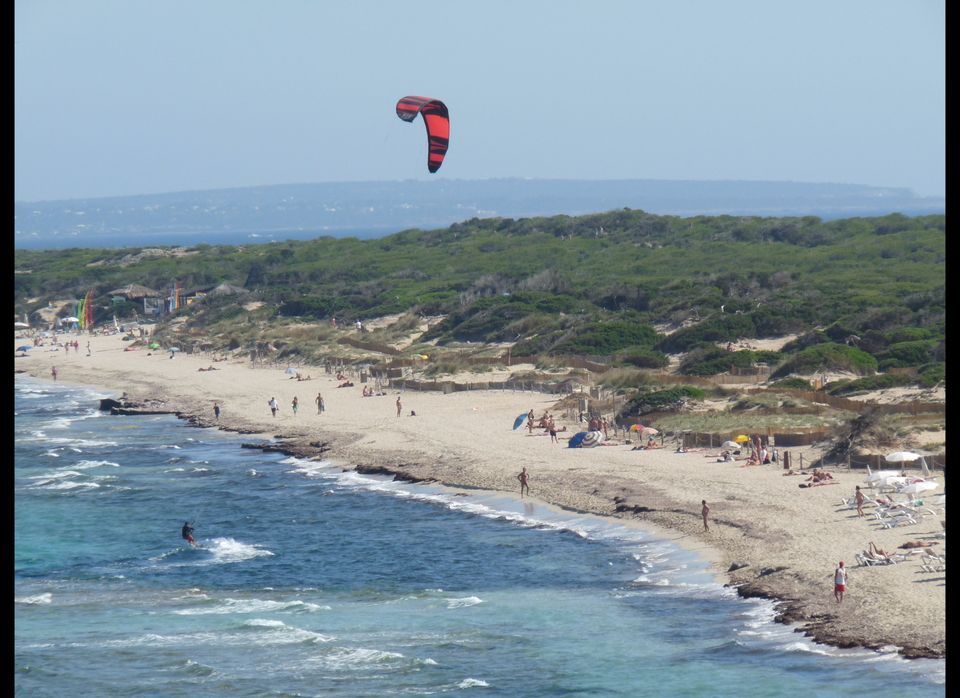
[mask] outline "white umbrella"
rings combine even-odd
[[[741,448],[740,444],[733,441],[727,440],[721,446],[721,448],[726,449],[730,449],[737,450]]]
[[[15,321],[15,328],[29,328],[29,324],[27,323],[17,321],[16,323]]]
[[[918,459],[922,458],[922,455],[911,452],[902,451],[892,453],[885,456],[885,461],[893,463],[912,462]]]
[[[641,437],[647,437],[651,436],[658,435],[660,432],[654,428],[650,427],[644,427],[640,432]]]
[[[935,482],[926,480],[921,480],[921,481],[908,484],[898,490],[899,493],[914,495],[924,491],[928,491],[938,488],[939,484]]]

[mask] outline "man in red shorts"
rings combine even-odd
[[[842,603],[844,593],[847,580],[847,572],[844,566],[844,562],[840,561],[835,573],[835,597],[838,603]]]

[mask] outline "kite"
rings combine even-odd
[[[434,173],[440,168],[449,144],[449,119],[447,107],[440,101],[432,98],[419,96],[407,96],[399,100],[396,106],[396,110],[398,117],[407,122],[411,122],[416,118],[417,114],[421,114],[426,127],[428,138],[428,166],[429,172]]]

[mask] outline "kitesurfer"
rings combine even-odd
[[[184,522],[181,533],[183,539],[187,541],[192,545],[195,545],[195,541],[193,535],[194,527],[188,522]]]

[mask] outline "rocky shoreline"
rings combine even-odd
[[[722,560],[728,580],[725,585],[734,589],[741,598],[764,598],[774,602],[776,622],[795,626],[795,630],[819,643],[840,648],[862,648],[878,650],[894,644],[870,633],[851,628],[838,613],[811,611],[802,590],[819,583],[786,566],[763,566],[724,555]],[[673,506],[662,498],[657,508],[631,502],[631,497],[605,494],[596,489],[597,503],[591,507],[573,506],[561,496],[551,497],[542,491],[540,496],[551,504],[585,513],[656,525],[671,530],[678,530],[678,519],[690,518],[690,510],[678,504]],[[359,473],[382,475],[408,482],[435,483],[448,486],[487,489],[489,484],[464,479],[462,469],[454,479],[445,477],[442,466],[406,458],[387,459],[377,458],[365,463],[351,448],[351,468]],[[263,433],[262,430],[224,423],[197,414],[192,410],[175,408],[162,399],[128,397],[125,393],[121,399],[101,399],[100,409],[114,415],[171,414],[200,428],[216,428],[234,433],[246,434]],[[336,444],[331,441],[305,439],[300,434],[277,434],[272,441],[242,443],[241,447],[306,459],[328,458],[337,452]],[[934,644],[901,642],[897,644],[899,654],[905,658],[945,658],[945,641]],[[748,524],[728,519],[724,525],[742,528],[748,536]],[[689,530],[684,524],[680,530]]]

